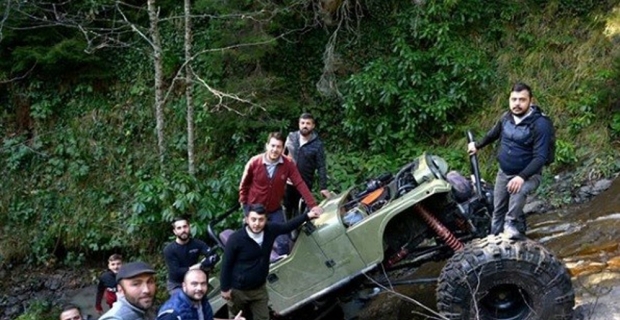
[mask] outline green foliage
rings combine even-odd
[[[613,135],[617,137],[620,137],[620,113],[614,113],[611,119],[611,123],[610,125]]]
[[[555,160],[554,164],[565,165],[571,165],[577,162],[578,159],[575,146],[572,143],[561,140],[556,140]]]
[[[3,134],[0,162],[3,176],[0,193],[0,265],[20,261],[79,265],[94,254],[121,251],[136,255],[159,255],[162,244],[171,238],[169,222],[176,215],[191,216],[194,236],[205,238],[207,223],[237,202],[237,190],[244,164],[251,155],[261,152],[268,131],[295,131],[298,114],[306,110],[318,117],[321,136],[327,147],[330,187],[339,192],[387,171],[393,171],[425,151],[444,157],[454,170],[469,173],[463,131],[471,128],[480,136],[506,107],[506,87],[515,80],[527,81],[535,88],[536,98],[557,123],[558,142],[553,170],[568,169],[604,177],[620,169],[611,139],[620,135],[620,117],[612,106],[619,101],[619,55],[612,36],[604,36],[604,18],[613,1],[492,1],[424,1],[372,0],[362,3],[364,16],[350,13],[347,25],[325,25],[307,2],[193,1],[194,52],[195,146],[197,172],[192,176],[187,173],[186,103],[179,71],[184,63],[181,8],[178,1],[159,1],[167,103],[165,107],[166,169],[159,168],[153,109],[153,71],[149,45],[132,30],[114,38],[132,46],[85,54],[88,44],[81,33],[63,28],[25,29],[34,22],[21,15],[10,15],[0,38],[0,129]],[[112,1],[77,1],[66,13],[88,12],[90,26],[107,27],[112,20]],[[339,98],[322,96],[316,85],[327,70],[343,95]],[[484,178],[491,180],[497,169],[492,147],[479,156]],[[148,23],[143,8],[122,7],[139,31],[147,33]],[[238,227],[241,213],[226,221],[224,227]],[[247,101],[214,95],[208,87]],[[333,49],[333,60],[324,59],[327,49]],[[42,13],[29,6],[25,12]]]
[[[35,300],[30,303],[25,313],[16,318],[16,320],[53,320],[57,319],[58,310],[54,309],[51,302],[49,301]]]
[[[410,6],[405,10],[397,11],[383,18],[393,20],[395,24],[387,30],[391,43],[383,55],[366,63],[362,71],[352,75],[347,81],[344,109],[344,125],[348,135],[361,145],[369,145],[372,152],[384,151],[393,145],[411,141],[419,143],[429,136],[453,131],[452,115],[481,98],[480,94],[491,78],[492,70],[487,58],[475,38],[462,34],[461,30],[471,26],[470,21],[484,13],[474,9],[483,6],[454,5],[432,1],[420,6]]]

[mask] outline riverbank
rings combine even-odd
[[[571,272],[576,295],[575,319],[603,319],[620,320],[620,291],[620,250],[617,239],[620,233],[620,179],[612,180],[603,179],[570,191],[577,204],[548,212],[544,209],[553,205],[535,197],[528,203],[527,212],[531,213],[528,218],[530,229],[527,236],[542,243],[563,260]],[[55,306],[69,302],[79,305],[87,313],[97,318],[94,308],[96,276],[103,270],[86,266],[74,269],[34,269],[26,265],[0,268],[0,320],[14,320],[28,308],[34,306],[44,314],[50,314]],[[414,303],[387,291],[383,291],[371,300],[358,319],[425,319],[429,311],[414,307]],[[435,287],[429,284],[397,287],[394,291],[419,301],[431,309],[435,309]],[[410,277],[431,276],[441,270],[441,263],[426,265]],[[561,191],[567,180],[559,180],[556,188]],[[595,201],[588,201],[595,196]]]

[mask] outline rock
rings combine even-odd
[[[593,194],[593,189],[591,186],[585,185],[587,186],[583,186],[579,189],[578,194],[581,198],[588,198],[592,196]]]
[[[607,261],[607,263],[609,270],[616,271],[620,271],[620,256],[616,256],[618,257],[614,257]]]
[[[540,213],[544,211],[545,211],[546,204],[545,201],[541,200],[534,200],[534,201],[527,203],[524,207],[523,211],[525,214],[529,214]]]
[[[54,291],[58,290],[61,286],[61,280],[56,278],[54,278],[47,281],[46,282],[45,286],[49,289],[53,291]]]
[[[569,271],[569,272],[573,277],[581,275],[586,275],[600,272],[606,268],[606,264],[598,262],[580,260],[576,263],[566,263],[566,267]]]
[[[23,313],[24,310],[20,304],[16,304],[18,305],[13,305],[9,307],[5,310],[4,314],[7,318],[8,319],[16,319],[19,314]]]
[[[606,179],[602,179],[604,180],[600,180],[595,183],[592,189],[592,192],[595,194],[599,194],[604,191],[608,189],[611,185],[612,184],[612,180]]]

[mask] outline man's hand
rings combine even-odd
[[[524,179],[523,178],[519,176],[516,176],[510,180],[507,185],[507,191],[512,194],[515,194],[519,192],[521,188],[524,183]]]
[[[201,265],[202,264],[199,263],[195,264],[189,267],[189,270],[195,270],[200,269]]]
[[[221,296],[224,300],[228,300],[227,301],[231,299],[231,290],[227,290],[229,291],[221,291]]]
[[[331,196],[331,192],[329,190],[325,189],[320,191],[321,195],[325,198],[330,198]]]
[[[477,149],[475,145],[475,142],[469,142],[468,145],[468,154],[471,155],[476,154],[478,150]]]
[[[319,206],[314,206],[307,214],[307,215],[309,219],[313,219],[317,218],[323,213],[323,209]]]
[[[244,316],[243,318],[242,315],[242,311],[240,311],[234,318],[233,320],[245,320]]]

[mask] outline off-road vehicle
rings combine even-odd
[[[436,301],[439,314],[448,319],[571,319],[574,302],[574,293],[569,275],[562,263],[540,244],[528,239],[511,239],[502,235],[489,235],[492,206],[492,187],[480,179],[477,159],[472,155],[472,178],[468,179],[448,169],[446,161],[440,157],[424,153],[394,174],[386,173],[322,202],[323,214],[318,218],[301,226],[289,256],[271,264],[267,285],[270,297],[270,306],[275,318],[317,319],[319,312],[308,312],[338,302],[343,293],[355,289],[369,277],[376,277],[392,270],[417,267],[428,261],[448,259],[437,281]],[[216,314],[226,317],[226,302],[220,297],[219,274],[211,273],[209,299]],[[235,210],[230,210],[227,214],[215,219],[209,228],[210,235],[221,247],[226,244],[214,234],[213,226]]]

